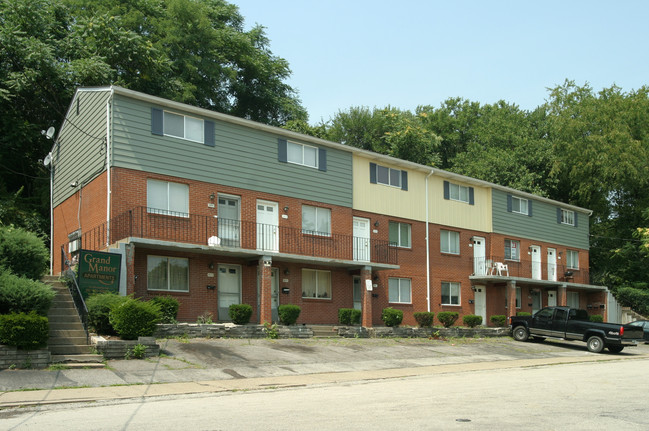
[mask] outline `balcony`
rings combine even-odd
[[[248,250],[267,253],[277,253],[340,260],[392,265],[397,265],[397,248],[390,246],[389,242],[346,235],[304,231],[300,229],[257,223],[252,221],[230,220],[209,216],[156,210],[144,207],[136,207],[83,234],[81,240],[83,249],[100,250],[105,249],[108,244],[113,244],[126,238],[138,238],[206,246],[210,245],[225,250]]]
[[[513,278],[555,282],[564,283],[590,284],[589,269],[587,268],[581,269],[569,268],[559,261],[554,264],[548,264],[547,260],[542,262],[522,259],[518,260],[514,260],[506,259],[502,256],[488,256],[484,258],[472,258],[473,270],[473,275],[477,277],[483,276],[488,277]]]

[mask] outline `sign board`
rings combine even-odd
[[[84,298],[97,293],[119,293],[119,289],[121,269],[121,254],[85,250],[81,250],[79,257],[79,285],[81,293]]]

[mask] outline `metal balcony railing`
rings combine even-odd
[[[520,260],[507,259],[502,256],[487,256],[484,258],[472,258],[473,270],[474,275],[490,275],[508,277],[528,278],[534,280],[541,280],[563,282],[570,282],[584,284],[590,284],[589,268],[569,268],[560,261],[551,265],[547,261],[535,262],[529,259],[518,259]]]

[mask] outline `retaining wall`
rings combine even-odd
[[[27,369],[38,369],[47,368],[51,361],[51,354],[48,349],[30,350],[20,350],[12,346],[0,345],[0,369],[8,369],[12,368]]]

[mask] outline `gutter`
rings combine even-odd
[[[106,220],[107,225],[106,234],[106,246],[110,245],[110,234],[111,228],[110,224],[111,206],[111,195],[112,191],[111,182],[111,168],[110,170],[111,159],[111,107],[114,91],[113,87],[111,85],[109,97],[108,96],[106,103],[106,161],[107,183],[107,200],[106,209],[107,207]]]

